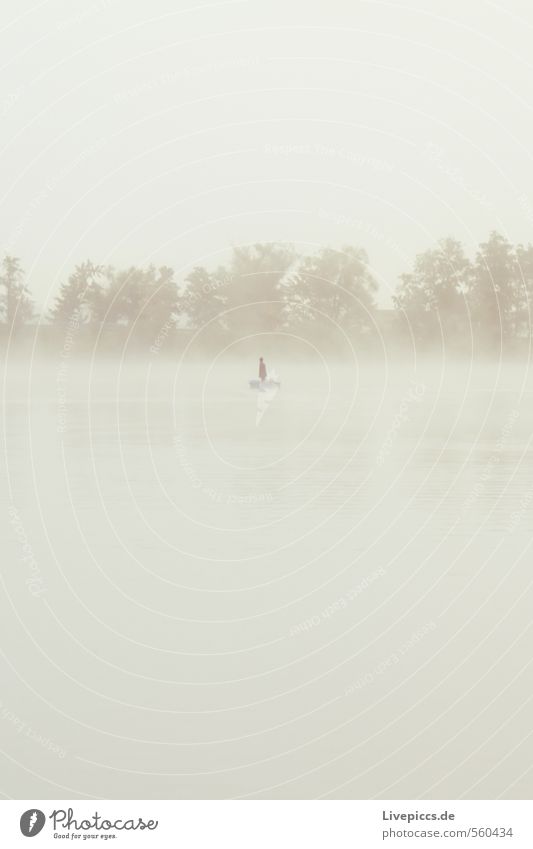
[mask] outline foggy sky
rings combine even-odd
[[[41,307],[76,263],[85,259],[117,265],[167,263],[183,274],[196,264],[212,266],[225,259],[230,244],[280,239],[293,242],[302,250],[346,243],[365,246],[380,284],[382,305],[414,255],[451,233],[463,241],[469,253],[496,227],[515,241],[529,241],[533,233],[532,151],[533,11],[524,0],[499,3],[480,0],[424,0],[302,2],[298,0],[236,0],[208,3],[179,0],[55,0],[34,3],[4,0],[0,36],[2,69],[0,95],[1,156],[0,249],[22,257],[32,291]]]

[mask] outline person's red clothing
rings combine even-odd
[[[267,373],[266,366],[263,360],[260,360],[259,367],[259,377],[262,381],[266,379]]]

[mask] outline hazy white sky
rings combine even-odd
[[[366,248],[381,285],[383,305],[415,253],[447,234],[457,235],[470,251],[495,227],[519,242],[533,239],[533,55],[533,7],[525,0],[430,0],[321,0],[235,0],[207,3],[184,0],[4,0],[0,37],[1,249],[22,257],[36,299],[42,304],[79,260],[121,264],[167,263],[184,272],[195,264],[216,265],[232,243],[281,239],[311,250],[322,245],[360,244]]]

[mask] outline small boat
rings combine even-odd
[[[256,389],[260,391],[271,390],[271,389],[280,388],[281,384],[279,380],[272,378],[267,378],[263,381],[258,378],[253,379],[249,380],[249,385],[250,389]]]

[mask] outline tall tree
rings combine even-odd
[[[280,291],[280,283],[294,261],[294,249],[284,244],[274,243],[259,243],[252,246],[234,247],[228,274],[228,282],[225,289],[227,313],[225,317],[225,323],[232,332],[245,333],[277,330],[283,325],[283,303]]]
[[[159,333],[164,326],[175,323],[178,311],[178,292],[173,269],[165,266],[157,269],[153,264],[145,268],[132,267],[128,269],[116,271],[112,269],[107,269],[108,283],[106,294],[104,316],[104,323],[108,325],[122,325],[134,330],[136,335],[147,339]]]
[[[103,272],[102,267],[94,265],[90,260],[76,266],[66,283],[62,284],[54,305],[50,311],[50,319],[53,324],[63,325],[74,317],[81,323],[87,323],[93,320],[98,321],[95,308],[95,301],[102,291],[99,280]]]
[[[517,295],[517,308],[515,312],[515,332],[517,337],[532,339],[533,335],[533,245],[530,244],[526,245],[519,244],[516,248],[516,256],[518,276]]]
[[[326,247],[313,256],[305,257],[295,263],[281,282],[280,286],[286,304],[285,315],[287,324],[318,323],[325,327],[328,317],[335,324],[352,331],[361,332],[371,324],[371,313],[375,307],[374,296],[377,291],[377,284],[370,271],[366,253],[361,249],[345,245],[340,251]]]
[[[400,276],[400,284],[393,299],[394,306],[404,312],[417,342],[430,343],[443,335],[446,343],[454,343],[470,338],[468,308],[465,298],[471,284],[472,267],[460,243],[452,238],[446,238],[438,243],[437,247],[415,256],[413,270]]]
[[[16,329],[31,319],[34,314],[34,306],[28,289],[24,282],[24,273],[18,258],[6,255],[0,266],[0,311],[5,324],[11,329]]]
[[[491,348],[498,348],[501,343],[506,343],[516,336],[520,325],[524,302],[524,286],[515,248],[505,237],[496,232],[492,232],[487,242],[480,244],[476,259],[469,295],[480,339]]]
[[[223,328],[227,327],[224,312],[228,299],[227,288],[230,278],[226,269],[222,267],[213,272],[209,272],[203,267],[196,265],[186,278],[183,294],[179,302],[180,315],[194,328],[200,328],[209,322],[218,317],[217,326]]]

